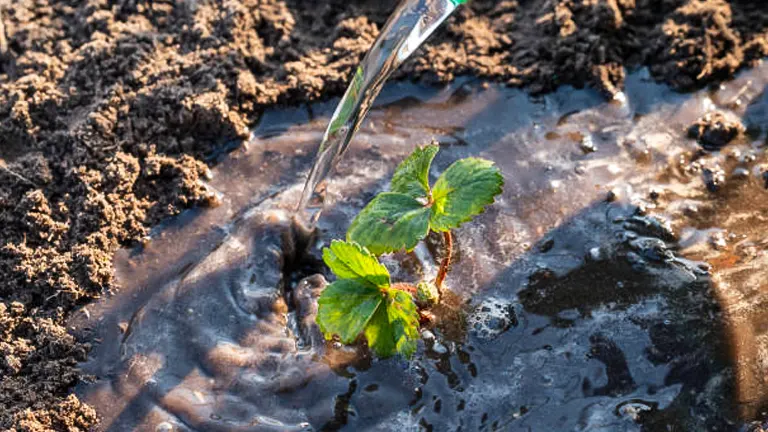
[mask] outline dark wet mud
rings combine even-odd
[[[158,0],[0,0],[0,281],[0,429],[37,430],[86,430],[97,421],[92,410],[68,392],[83,378],[76,367],[91,347],[74,339],[66,324],[77,309],[120,288],[111,263],[116,249],[135,246],[160,220],[188,209],[215,204],[202,182],[225,141],[247,139],[250,127],[270,109],[326,100],[343,92],[353,70],[372,43],[393,8],[395,1],[293,0],[162,1]],[[646,66],[654,79],[685,91],[719,83],[768,56],[768,12],[760,0],[473,0],[459,10],[398,72],[399,79],[446,83],[465,75],[542,93],[567,85],[597,89],[609,98],[633,83],[632,70]],[[719,171],[709,170],[712,185],[721,181]]]
[[[626,77],[626,90],[608,103],[595,91],[566,88],[534,99],[523,92],[469,80],[439,89],[400,83],[387,87],[331,182],[318,236],[302,254],[289,219],[333,102],[267,113],[246,146],[223,156],[208,185],[219,192],[217,208],[189,211],[158,228],[144,246],[118,252],[114,266],[123,290],[76,313],[71,323],[80,337],[95,343],[83,370],[95,379],[78,387],[76,393],[102,416],[100,430],[519,430],[650,431],[739,430],[766,419],[766,274],[766,138],[768,126],[768,69],[762,65],[720,88],[682,95],[656,83],[642,70]],[[387,184],[395,166],[415,146],[435,137],[441,145],[435,173],[462,156],[479,155],[496,161],[507,179],[503,196],[485,214],[456,232],[456,262],[447,280],[458,305],[424,334],[414,361],[372,359],[365,348],[326,345],[314,326],[315,302],[328,276],[316,260],[320,247],[341,236],[356,212]],[[410,255],[400,254],[385,259],[395,278],[407,281],[434,274],[438,258],[433,239]]]

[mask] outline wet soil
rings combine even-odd
[[[74,309],[118,288],[111,256],[119,247],[140,244],[157,222],[184,209],[217,203],[205,179],[220,154],[248,137],[248,128],[272,105],[298,105],[340,94],[350,71],[368,48],[392,6],[392,2],[237,1],[217,2],[0,0],[0,233],[0,428],[84,430],[96,420],[92,410],[67,393],[82,377],[75,367],[90,347],[68,335],[64,322]],[[759,2],[678,0],[658,1],[476,1],[459,12],[398,75],[436,83],[469,74],[541,92],[563,85],[592,86],[610,95],[625,85],[626,68],[647,64],[653,78],[685,90],[730,77],[735,71],[768,54],[768,15]]]
[[[221,193],[218,208],[189,210],[155,229],[146,245],[118,251],[114,264],[122,291],[75,312],[69,324],[80,338],[96,342],[82,369],[95,379],[77,386],[76,394],[102,416],[98,430],[555,430],[622,431],[758,430],[768,404],[768,385],[765,381],[766,200],[768,69],[763,65],[720,87],[684,95],[654,82],[648,69],[628,75],[625,92],[608,102],[595,91],[566,88],[533,99],[525,92],[470,79],[440,88],[401,83],[388,85],[328,187],[327,207],[308,256],[297,260],[289,213],[297,202],[312,153],[335,102],[267,111],[246,146],[233,151],[215,168],[208,187]],[[422,336],[414,360],[373,360],[364,346],[342,347],[322,342],[314,322],[314,302],[329,275],[311,259],[333,238],[342,237],[353,216],[387,183],[395,166],[415,145],[434,139],[442,145],[432,177],[458,158],[474,154],[494,160],[506,175],[503,195],[484,215],[456,231],[455,264],[446,282],[455,296],[449,311],[438,311],[438,323]],[[436,238],[414,252],[385,258],[395,280],[410,281],[434,275],[440,256]],[[720,150],[706,150],[687,133],[691,127],[714,128],[722,118],[739,123],[739,130]]]

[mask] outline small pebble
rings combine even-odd
[[[220,206],[222,202],[221,194],[216,191],[208,190],[202,204],[208,207],[213,208]]]
[[[440,355],[445,355],[448,351],[447,347],[446,347],[442,344],[439,342],[435,342],[433,346],[432,347],[432,351]]]
[[[725,237],[722,232],[718,232],[711,235],[709,239],[711,245],[715,250],[719,250],[724,248],[728,245]]]
[[[627,97],[625,93],[620,91],[613,94],[613,100],[623,105],[627,103]]]
[[[174,430],[173,426],[170,423],[166,422],[162,422],[157,425],[155,429],[156,432],[170,432]]]
[[[554,239],[550,238],[545,240],[539,245],[539,251],[543,253],[545,253],[552,249],[554,245]]]
[[[592,139],[590,135],[585,135],[581,140],[579,144],[581,151],[586,154],[592,153],[597,151],[597,148]]]
[[[732,178],[737,179],[744,179],[748,178],[750,173],[748,169],[741,167],[737,167],[739,168],[734,169],[731,175]]]
[[[602,257],[602,255],[601,251],[599,247],[594,247],[589,250],[589,258],[594,261],[600,261]]]
[[[711,192],[717,192],[725,183],[725,174],[723,170],[718,167],[717,168],[711,169],[707,168],[703,170],[703,179],[707,188]]]
[[[698,208],[699,207],[694,204],[685,204],[682,209],[684,214],[687,216],[695,216],[698,212]]]
[[[647,214],[649,205],[648,204],[648,203],[643,202],[642,202],[635,203],[637,207],[635,213],[638,215],[643,216]]]

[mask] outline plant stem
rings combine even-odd
[[[391,285],[391,288],[407,292],[414,295],[416,294],[417,290],[416,286],[406,283],[395,283]]]
[[[443,234],[445,245],[445,255],[442,261],[435,281],[435,285],[438,290],[439,296],[442,297],[442,285],[445,279],[452,260],[453,239],[452,235],[450,231],[444,231]]]

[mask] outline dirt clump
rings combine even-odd
[[[268,106],[303,103],[341,94],[351,72],[375,38],[395,2],[273,0],[190,1],[20,0],[0,4],[0,281],[0,430],[86,430],[95,420],[94,412],[67,393],[81,378],[75,364],[86,355],[88,346],[68,336],[63,323],[74,309],[115,288],[111,258],[116,248],[138,243],[159,220],[189,207],[215,203],[203,180],[209,171],[206,164],[223,144],[247,138],[249,128]],[[684,90],[731,76],[738,69],[768,55],[768,13],[758,2],[713,0],[479,0],[463,7],[398,73],[398,77],[443,82],[465,74],[529,88],[533,92],[548,91],[561,85],[592,86],[609,95],[621,90],[627,68],[648,65],[654,77]]]
[[[655,78],[681,90],[688,90],[729,77],[738,69],[768,55],[768,14],[761,7],[748,2],[716,0],[550,0],[533,2],[501,1],[479,1],[458,12],[445,31],[444,40],[438,40],[424,48],[424,55],[418,57],[405,69],[443,80],[452,78],[457,74],[469,74],[496,79],[514,85],[525,85],[535,92],[552,90],[560,85],[567,84],[577,86],[590,85],[611,96],[622,89],[627,68],[648,66]]]
[[[701,117],[689,127],[687,133],[690,138],[696,139],[699,144],[706,150],[711,151],[717,151],[724,147],[739,135],[745,131],[744,127],[738,119],[729,117],[721,112],[710,112]]]
[[[65,392],[81,378],[76,369],[77,362],[85,360],[89,346],[74,340],[59,323],[63,318],[64,311],[60,308],[53,311],[44,311],[40,309],[29,310],[20,302],[0,303],[0,374],[4,377],[0,383],[0,405],[3,409],[3,429],[12,428],[23,431],[62,430],[86,430],[97,421],[95,412],[72,395],[67,396]]]

